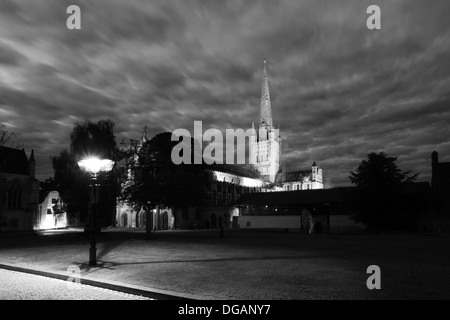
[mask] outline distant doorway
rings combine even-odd
[[[165,213],[163,215],[163,230],[167,230],[168,228],[168,215],[169,214]]]
[[[140,217],[140,221],[141,221],[140,223],[141,227],[146,227],[147,216],[147,212],[141,212]]]
[[[127,215],[128,214],[124,213],[122,215],[122,225],[123,227],[127,227],[128,226],[127,221]]]

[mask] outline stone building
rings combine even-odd
[[[233,205],[242,195],[250,193],[263,192],[317,189],[323,189],[323,178],[322,169],[314,162],[310,169],[305,170],[282,172],[281,167],[281,144],[282,140],[278,130],[274,126],[272,116],[272,110],[266,60],[264,60],[260,106],[260,118],[257,130],[253,130],[253,134],[249,138],[249,164],[245,165],[215,164],[209,166],[207,170],[211,172],[212,179],[211,184],[207,191],[207,205],[202,207],[183,210],[176,208],[160,208],[153,210],[153,229],[219,228],[222,226],[226,228],[231,227],[236,224],[238,211]],[[125,203],[117,202],[116,222],[119,227],[138,227],[145,226],[146,213],[142,212],[136,212]],[[143,134],[136,146],[135,163],[139,148],[147,141],[145,129]],[[133,180],[129,172],[128,184]]]
[[[434,151],[432,154],[432,175],[431,186],[433,194],[433,210],[435,214],[450,214],[450,162],[439,162],[438,156],[438,152]]]
[[[282,139],[280,135],[279,129],[275,129],[273,122],[269,83],[266,60],[264,61],[260,107],[260,118],[258,130],[254,130],[254,134],[250,137],[249,152],[250,163],[254,163],[254,167],[262,176],[265,180],[268,191],[284,191],[314,189],[323,189],[323,175],[322,170],[314,161],[310,169],[306,170],[282,172],[281,167],[281,147]],[[253,123],[252,127],[255,129]]]
[[[34,153],[33,149],[28,159],[24,149],[17,149],[0,146],[0,231],[11,230],[32,230],[34,217],[37,215],[39,198],[39,182],[35,177],[35,162]]]
[[[34,219],[34,229],[36,230],[53,229],[64,228],[68,227],[68,219],[67,214],[66,207],[62,200],[58,191],[53,190],[47,193],[41,192],[40,198],[39,209],[37,212],[37,216]]]
[[[357,213],[363,200],[357,187],[337,187],[328,189],[304,190],[298,190],[286,192],[263,192],[246,195],[237,201],[236,206],[239,212],[236,224],[240,228],[264,228],[297,229],[309,233],[327,233],[352,232],[366,229],[363,224],[355,222],[354,217]],[[399,187],[395,201],[410,215],[416,219],[429,212],[430,200],[430,186],[428,182],[407,183]],[[386,206],[393,204],[391,199],[382,199]]]

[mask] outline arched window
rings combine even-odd
[[[10,209],[20,209],[22,206],[22,191],[20,185],[18,181],[14,181],[11,185],[8,190],[7,207]]]

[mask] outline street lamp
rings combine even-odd
[[[100,159],[92,157],[90,158],[84,159],[78,162],[79,167],[90,173],[91,179],[91,202],[93,206],[92,215],[92,233],[89,252],[89,266],[96,266],[96,246],[95,229],[96,207],[99,199],[98,195],[98,191],[96,187],[96,182],[99,172],[108,172],[112,170],[114,163],[114,161],[107,159]]]

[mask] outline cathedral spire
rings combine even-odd
[[[147,126],[145,125],[143,129],[142,137],[139,139],[136,145],[136,151],[139,151],[143,146],[148,139],[147,138]]]
[[[272,117],[270,97],[269,88],[268,78],[266,64],[266,59],[264,59],[263,77],[262,82],[261,100],[260,109],[260,127],[267,127],[272,128]]]
[[[143,130],[143,134],[141,139],[143,142],[144,144],[147,140],[147,126],[145,125]]]

